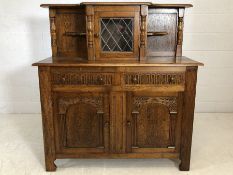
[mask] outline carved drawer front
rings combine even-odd
[[[111,85],[115,84],[115,77],[114,73],[96,73],[98,72],[93,73],[87,72],[88,73],[82,72],[81,73],[75,72],[54,72],[52,78],[53,84],[56,85]]]
[[[124,76],[124,81],[125,85],[154,85],[158,86],[163,85],[184,85],[185,77],[185,73],[183,72],[157,72],[153,73],[125,73]]]

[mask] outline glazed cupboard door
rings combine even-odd
[[[55,96],[56,100],[55,108],[55,114],[54,119],[55,123],[56,143],[56,148],[58,152],[65,153],[77,153],[85,151],[87,153],[95,153],[108,152],[109,122],[109,114],[108,95],[96,92],[88,93],[90,92],[80,93],[56,93]]]
[[[103,60],[110,59],[115,59],[136,60],[139,56],[139,16],[140,6],[130,6],[126,7],[118,6],[110,6],[108,7],[95,7],[95,19],[94,24],[95,36],[94,34],[95,40],[95,54],[96,60],[105,59]]]
[[[180,128],[181,113],[182,101],[181,94],[177,93],[168,93],[138,92],[129,92],[127,95],[127,152],[140,153],[145,153],[168,152],[179,152]]]

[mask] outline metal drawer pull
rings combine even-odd
[[[137,111],[132,111],[132,114],[139,114],[139,112]]]
[[[175,149],[175,146],[169,146],[166,148],[171,149]]]
[[[103,115],[105,113],[102,111],[97,111],[97,114]]]
[[[147,32],[147,36],[163,36],[168,35],[168,32],[163,32],[165,31],[161,32]]]
[[[86,33],[70,32],[65,32],[65,35],[70,36],[76,37],[77,36],[86,36]]]
[[[103,77],[99,77],[98,79],[99,83],[103,84],[104,82],[104,78]]]
[[[132,83],[137,83],[138,82],[138,78],[137,77],[133,77],[132,81],[134,82]]]

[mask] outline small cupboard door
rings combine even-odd
[[[127,9],[124,7],[118,6],[120,7],[105,7],[104,11],[100,8],[96,7],[95,20],[94,26],[95,33],[94,38],[95,36],[95,54],[96,60],[107,59],[120,59],[137,60],[139,56],[139,12],[140,8],[136,6],[134,7],[130,7]]]
[[[180,131],[179,129],[180,121],[181,96],[177,93],[163,93],[139,92],[132,92],[127,94],[127,152],[143,152],[150,153],[159,152],[174,152],[179,149],[179,145]]]
[[[56,103],[55,110],[56,142],[58,151],[67,153],[72,152],[83,152],[81,151],[90,152],[108,152],[109,123],[109,118],[108,95],[100,93],[59,93],[55,95],[57,104]]]

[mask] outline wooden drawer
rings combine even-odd
[[[115,74],[113,73],[92,72],[66,72],[68,71],[62,72],[56,71],[52,73],[52,81],[53,85],[114,85],[115,83]]]
[[[155,86],[174,85],[184,85],[185,81],[185,72],[161,72],[145,73],[139,72],[141,73],[137,73],[131,72],[133,73],[125,73],[123,76],[124,81],[123,79],[125,85],[133,86],[138,85],[150,85]]]

